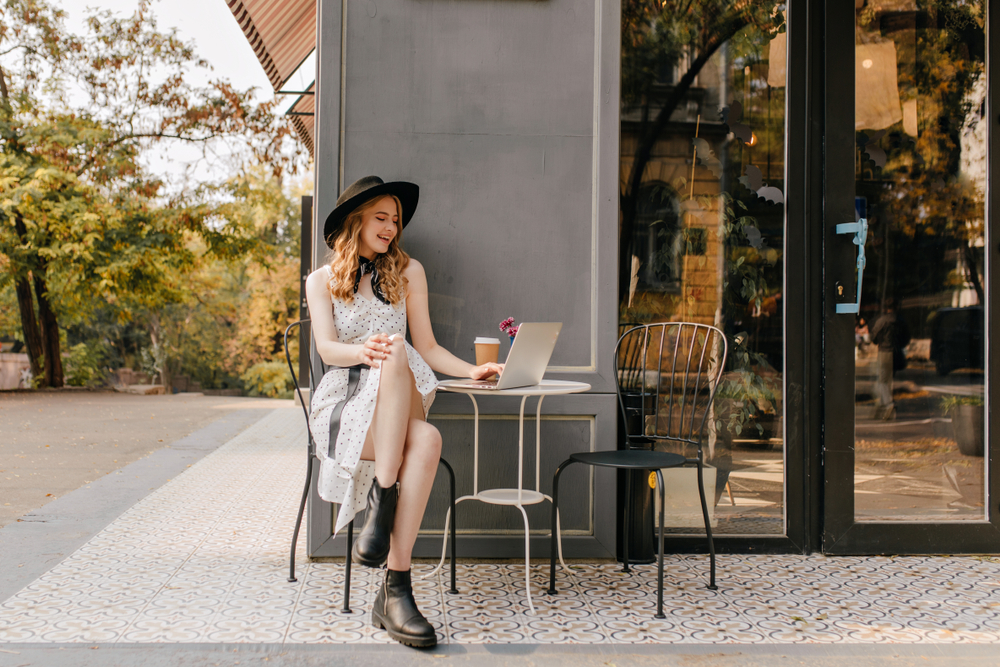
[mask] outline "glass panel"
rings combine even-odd
[[[855,512],[858,520],[913,520],[984,519],[983,397],[984,381],[984,228],[987,136],[984,3],[964,0],[856,0],[856,214],[869,223],[856,342]]]
[[[716,468],[714,502],[718,534],[784,534],[783,345],[785,86],[786,52],[784,5],[777,2],[734,3],[718,0],[623,0],[620,187],[620,325],[682,320],[719,326],[729,339],[730,356],[705,437],[709,464]],[[678,517],[673,532],[699,532],[700,513],[694,522]],[[699,507],[681,498],[679,506]]]

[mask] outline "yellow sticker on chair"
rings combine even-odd
[[[656,489],[657,484],[655,471],[649,473],[648,479],[648,483],[651,489]]]

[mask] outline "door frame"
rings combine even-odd
[[[826,2],[824,21],[824,136],[822,206],[823,393],[822,476],[822,550],[828,554],[905,554],[997,552],[1000,548],[1000,472],[996,463],[1000,420],[990,420],[990,408],[997,392],[990,381],[1000,370],[1000,361],[989,354],[990,333],[994,328],[993,315],[1000,307],[1000,291],[989,289],[1000,257],[996,211],[1000,210],[1000,189],[991,187],[1000,172],[1000,124],[996,102],[998,71],[988,65],[997,61],[1000,40],[990,40],[991,16],[987,14],[987,54],[989,141],[985,279],[987,287],[986,340],[987,375],[985,392],[987,421],[986,465],[987,520],[943,522],[925,521],[854,521],[854,448],[855,428],[854,317],[835,314],[835,303],[850,300],[857,249],[848,236],[834,233],[837,223],[854,222],[855,162],[855,132],[852,114],[845,114],[843,100],[854,98],[855,70],[843,64],[854,62],[855,10],[851,3]],[[838,298],[835,288],[839,280],[845,287],[845,295]]]

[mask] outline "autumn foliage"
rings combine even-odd
[[[172,31],[159,31],[148,0],[142,0],[133,16],[121,17],[105,12],[91,13],[82,36],[67,31],[64,12],[48,0],[0,0],[0,303],[19,314],[16,332],[9,311],[0,320],[0,333],[15,333],[25,344],[38,385],[63,386],[63,341],[91,346],[105,368],[125,363],[139,365],[143,358],[166,385],[176,371],[197,375],[207,382],[239,377],[251,364],[274,357],[276,334],[296,311],[297,291],[297,210],[280,184],[304,162],[290,125],[275,114],[273,102],[257,102],[254,90],[238,90],[222,79],[196,85],[192,72],[208,72],[208,65]],[[196,146],[212,174],[226,174],[211,183],[192,174],[180,184],[151,168],[152,156],[170,152],[180,145]]]

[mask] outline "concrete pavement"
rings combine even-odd
[[[538,666],[543,667],[716,667],[881,667],[993,667],[1000,664],[997,647],[976,645],[942,647],[933,645],[901,646],[817,645],[766,646],[668,645],[636,647],[606,646],[548,646],[498,645],[440,646],[432,651],[422,652],[400,646],[313,645],[307,646],[226,644],[212,645],[95,645],[86,646],[0,646],[0,667],[170,667],[181,665],[192,667],[382,667],[390,663],[397,666],[478,667]]]
[[[0,391],[0,528],[62,496],[146,456],[234,411],[253,409],[266,410],[292,402],[238,397],[211,397],[199,393],[143,396],[107,390],[66,389],[54,391]]]
[[[387,642],[367,624],[367,604],[375,585],[374,573],[358,568],[355,613],[345,618],[334,611],[340,564],[300,562],[300,585],[285,592],[284,571],[290,515],[301,479],[301,433],[288,427],[302,418],[279,408],[230,411],[184,438],[52,502],[0,530],[0,667],[39,665],[364,665],[405,664],[605,666],[640,665],[859,665],[1000,665],[1000,613],[994,595],[1000,587],[1000,566],[995,559],[859,559],[811,557],[720,557],[720,592],[704,591],[702,557],[672,557],[666,625],[653,622],[648,612],[649,567],[633,578],[647,590],[622,585],[617,592],[599,587],[626,583],[606,565],[566,574],[560,599],[537,597],[539,615],[529,618],[517,607],[524,594],[517,566],[463,564],[459,596],[441,596],[442,611],[435,618],[450,639],[433,652],[418,652]],[[267,641],[274,620],[285,617],[285,599],[293,600],[285,636],[299,627],[303,640]],[[196,625],[198,607],[207,610],[209,622],[198,641],[170,640]],[[159,617],[167,634],[142,641],[129,641]],[[484,643],[484,634],[506,629],[520,634],[516,642]],[[613,639],[635,629],[647,634],[648,645]],[[588,644],[571,643],[594,632],[627,632]],[[27,641],[17,638],[61,633],[74,641]],[[105,615],[126,619],[122,631],[98,619]],[[618,600],[603,612],[593,599],[609,596]],[[338,628],[359,639],[339,642],[330,633]],[[308,640],[310,623],[330,628]],[[114,641],[91,640],[103,626]],[[240,641],[210,640],[235,631]],[[204,485],[219,492],[213,497],[196,491]],[[530,632],[558,643],[532,642]],[[204,515],[206,528],[199,525],[186,517]]]

